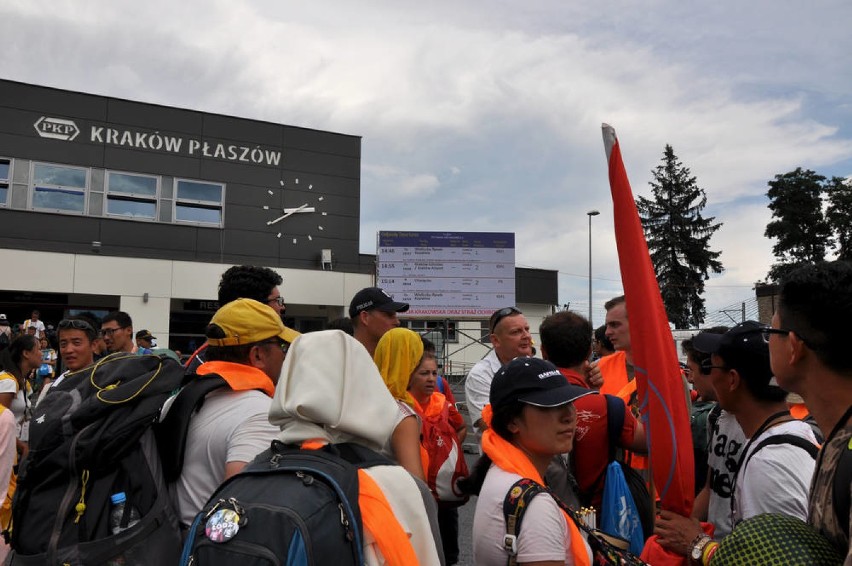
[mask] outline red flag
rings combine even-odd
[[[609,178],[614,208],[615,235],[629,321],[631,345],[642,421],[646,427],[654,486],[660,496],[662,508],[686,516],[690,515],[694,498],[694,485],[695,477],[689,411],[673,338],[630,185],[623,163],[619,145],[613,128],[603,123],[603,135],[608,161]]]

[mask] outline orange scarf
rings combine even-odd
[[[222,377],[233,391],[261,390],[270,397],[274,396],[275,387],[271,379],[262,371],[252,366],[237,363],[221,361],[211,361],[202,364],[195,372],[199,375],[217,374]]]
[[[393,566],[415,565],[419,563],[418,559],[408,536],[395,516],[391,507],[380,487],[364,469],[358,469],[359,489],[359,506],[364,530],[368,532],[373,536],[386,564]],[[300,448],[307,450],[318,450],[327,444],[323,439],[309,439],[302,442]]]
[[[492,410],[490,403],[483,408],[482,417],[489,428],[482,433],[482,449],[495,465],[507,472],[519,475],[523,478],[532,479],[541,485],[545,485],[543,479],[535,467],[524,453],[512,444],[495,433],[491,427]],[[575,566],[590,566],[585,541],[582,534],[568,514],[562,511],[569,534],[572,554]]]

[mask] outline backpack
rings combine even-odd
[[[163,479],[152,427],[164,402],[181,381],[184,372],[178,362],[156,356],[115,353],[86,368],[66,374],[62,382],[52,388],[34,411],[30,430],[29,455],[21,464],[13,503],[12,522],[7,536],[13,550],[11,564],[69,565],[100,564],[113,561],[129,565],[174,563],[179,555],[181,541],[177,518]],[[124,511],[115,516],[111,497],[121,492],[126,494]]]
[[[633,468],[616,457],[617,443],[624,425],[625,415],[627,407],[619,397],[605,394],[607,410],[607,426],[609,449],[608,459],[610,463],[617,462],[620,467],[626,484],[631,494],[639,516],[645,540],[653,533],[656,510],[643,476]],[[591,506],[591,500],[598,487],[606,482],[606,468],[589,490],[579,494],[581,503],[585,506]],[[602,509],[602,513],[607,512]]]
[[[0,351],[5,350],[10,344],[11,343],[9,334],[5,332],[0,332]]]
[[[469,473],[463,451],[455,430],[449,422],[449,404],[445,401],[444,406],[439,414],[428,416],[423,413],[419,413],[422,420],[421,444],[429,456],[429,464],[426,476],[426,482],[440,507],[457,507],[466,503],[469,496],[461,491],[457,484],[459,479],[468,477]]]
[[[531,479],[525,478],[515,482],[508,491],[503,503],[503,511],[506,527],[506,534],[503,545],[508,555],[507,566],[515,566],[517,549],[516,545],[517,537],[520,533],[523,517],[533,498],[540,493],[548,493],[562,510],[566,512],[571,519],[584,535],[592,551],[592,564],[596,566],[641,566],[646,564],[641,559],[625,549],[620,548],[609,542],[602,533],[587,526],[585,521],[574,511],[554,494],[549,488],[538,483]]]
[[[309,564],[342,566],[363,564],[363,530],[358,501],[359,493],[358,468],[392,464],[388,459],[362,446],[355,444],[331,444],[315,450],[306,450],[275,440],[269,449],[259,455],[243,471],[224,482],[211,497],[196,517],[189,530],[180,565],[231,565],[260,564],[263,557],[268,564]]]

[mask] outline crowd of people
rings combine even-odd
[[[281,322],[287,306],[279,290],[283,278],[268,268],[236,265],[221,275],[218,310],[204,331],[207,342],[186,361],[187,376],[220,376],[225,385],[209,392],[193,414],[186,433],[184,465],[173,484],[174,506],[184,535],[220,484],[239,473],[275,441],[299,445],[353,442],[380,453],[395,465],[371,467],[362,479],[375,488],[391,512],[381,529],[364,517],[364,555],[369,564],[395,563],[391,555],[424,564],[456,564],[460,559],[458,507],[477,495],[471,538],[475,564],[593,564],[599,547],[593,525],[577,517],[613,514],[603,500],[610,464],[615,460],[647,481],[654,456],[638,398],[627,304],[623,296],[606,302],[606,325],[596,331],[583,316],[566,310],[546,317],[539,326],[539,352],[535,351],[528,321],[515,305],[496,310],[489,319],[490,352],[467,374],[463,388],[471,430],[458,410],[452,389],[440,374],[433,343],[400,325],[398,315],[409,308],[377,287],[362,289],[351,300],[348,319],[334,322],[333,329],[301,335]],[[695,504],[690,517],[654,508],[654,485],[648,484],[647,501],[635,501],[643,518],[643,540],[653,536],[671,555],[705,565],[726,552],[726,542],[744,522],[764,514],[781,514],[808,524],[837,552],[838,562],[852,565],[849,504],[852,443],[852,363],[845,354],[845,322],[852,313],[852,264],[840,261],[800,268],[783,281],[771,325],[750,321],[701,331],[682,345],[686,360],[683,402],[690,405],[696,485]],[[51,391],[67,388],[80,370],[115,352],[169,355],[145,329],[135,333],[129,313],[116,311],[99,320],[87,315],[68,317],[51,329],[34,313],[15,333],[0,314],[0,492],[6,489],[0,520],[7,529],[16,486],[16,467],[28,454],[28,421]],[[475,437],[483,453],[469,472],[461,448],[467,436]],[[506,510],[532,487],[521,521],[510,520]]]

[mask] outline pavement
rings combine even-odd
[[[472,496],[469,501],[459,509],[459,566],[473,566],[472,539],[472,529],[473,519],[477,498]],[[469,469],[472,470],[478,456],[473,454],[465,454],[465,456]]]

